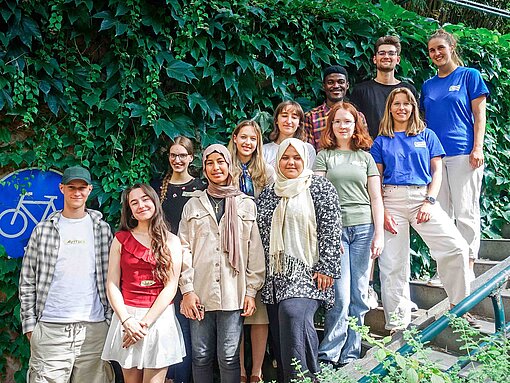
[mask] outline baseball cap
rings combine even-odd
[[[68,167],[64,172],[63,174],[61,183],[64,184],[68,184],[70,181],[75,180],[82,180],[86,182],[87,184],[91,184],[91,177],[90,172],[86,169],[80,166],[71,166],[73,167]]]

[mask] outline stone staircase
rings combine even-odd
[[[411,281],[411,298],[418,305],[419,310],[413,313],[413,320],[411,326],[415,326],[422,330],[444,314],[450,308],[446,293],[442,287],[429,285],[422,281]],[[495,239],[493,240],[482,240],[480,251],[480,259],[476,261],[474,269],[476,278],[471,285],[472,292],[483,285],[496,274],[510,266],[510,239]],[[442,368],[446,369],[455,364],[460,354],[458,338],[448,327],[436,337],[429,345],[433,350],[430,355],[430,359],[437,361]],[[487,334],[494,332],[494,312],[491,298],[486,298],[469,312],[477,318],[481,326],[480,332]],[[343,370],[350,376],[357,379],[362,377],[360,370],[367,372],[374,368],[378,363],[374,356],[375,350],[370,349],[369,345],[364,344],[365,357],[347,366]],[[382,306],[368,312],[364,324],[369,326],[372,334],[376,337],[380,337],[390,335],[384,328],[385,321]],[[502,298],[505,311],[505,317],[508,322],[510,315],[510,286],[507,282],[502,291]],[[401,334],[396,334],[388,347],[394,351],[404,344]]]

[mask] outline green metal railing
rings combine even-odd
[[[447,312],[460,318],[461,317],[484,299],[490,296],[493,305],[495,326],[496,333],[504,333],[510,329],[510,321],[506,324],[503,301],[501,295],[504,284],[510,279],[510,265],[497,274],[474,292]],[[420,332],[417,338],[423,343],[430,342],[449,326],[450,320],[445,314]],[[402,355],[413,354],[414,348],[406,343],[396,351]],[[376,374],[382,376],[388,373],[381,363],[370,371],[370,375]],[[366,375],[357,381],[361,383],[366,383],[372,380]],[[473,355],[487,344],[481,344],[477,349],[472,351],[469,355]],[[462,367],[470,361],[462,361],[457,363]]]

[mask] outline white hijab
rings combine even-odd
[[[305,142],[295,138],[288,138],[281,142],[277,155],[276,164],[277,177],[274,188],[276,195],[282,197],[277,206],[272,216],[270,240],[270,274],[284,274],[292,278],[302,271],[303,267],[311,269],[318,259],[316,220],[314,205],[309,189],[312,179],[313,172],[308,167],[308,157]],[[295,178],[289,179],[281,172],[279,164],[282,157],[289,146],[293,146],[303,161],[303,171]]]

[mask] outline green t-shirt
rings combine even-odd
[[[372,218],[370,200],[367,184],[368,177],[373,176],[380,176],[375,162],[370,153],[360,150],[355,151],[334,149],[336,150],[323,150],[318,153],[315,161],[314,170],[326,172],[326,178],[330,180],[337,190],[339,195],[342,212],[342,216],[343,226],[353,226],[363,224],[372,223]]]

